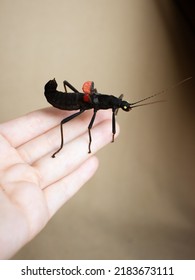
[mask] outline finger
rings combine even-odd
[[[59,149],[61,139],[60,132],[60,127],[58,126],[51,129],[45,133],[31,140],[17,148],[17,150],[20,154],[24,161],[31,164],[39,159],[49,153],[52,155],[52,151]],[[65,144],[69,142],[73,139],[77,137],[85,132],[91,119],[92,111],[84,113],[80,116],[63,125],[64,143]],[[106,119],[111,119],[111,112],[101,111],[97,116],[95,121],[95,125],[96,125]]]
[[[44,192],[47,203],[50,216],[50,217],[54,215],[59,208],[77,192],[94,174],[96,171],[98,167],[98,162],[97,158],[93,156],[87,160],[73,172],[69,175],[63,178],[45,189]]]
[[[55,159],[47,155],[33,164],[33,165],[37,170],[40,175],[41,181],[41,187],[43,188],[59,180],[65,176],[69,174],[90,157],[93,154],[88,154],[88,134],[86,133],[81,136],[77,138],[65,145],[58,155],[57,154]],[[111,134],[110,129],[111,131],[110,125],[111,127],[110,121],[104,121],[97,125],[92,131],[92,136],[93,140],[92,145],[92,152],[95,153],[100,149],[107,144],[111,142]],[[117,125],[117,131],[119,130]]]
[[[0,168],[1,172],[2,172],[12,165],[19,163],[22,163],[23,161],[19,154],[17,152],[3,136],[3,135],[0,134]]]
[[[0,133],[6,137],[6,138],[10,143],[13,147],[17,147],[32,139],[33,138],[38,136],[47,131],[58,124],[60,121],[62,119],[70,114],[70,112],[60,110],[50,107],[49,107],[32,112],[25,115],[16,119],[8,121],[8,122],[1,124],[0,125]]]

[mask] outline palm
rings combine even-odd
[[[65,145],[62,151],[57,155],[55,159],[51,158],[51,154],[59,146],[59,130],[58,123],[67,113],[51,108],[37,111],[28,115],[1,125],[0,126],[0,147],[1,152],[0,165],[0,258],[8,258],[36,235],[44,226],[55,212],[93,175],[97,167],[97,159],[93,156],[87,154],[87,144],[88,138],[85,132],[89,121],[88,117],[90,113],[86,113],[81,117],[65,125]],[[97,125],[93,129],[94,142],[93,147],[94,152],[110,141],[110,123],[106,122],[109,116],[105,113],[99,115],[96,121]]]

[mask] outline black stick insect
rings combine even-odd
[[[140,103],[163,93],[164,93],[170,89],[178,86],[192,78],[189,77],[170,87],[152,95],[148,97],[142,99],[136,102],[132,103],[122,100],[123,96],[121,94],[118,98],[112,95],[98,93],[97,89],[94,88],[94,82],[89,81],[84,83],[82,88],[83,92],[79,92],[76,88],[66,81],[63,82],[64,86],[65,92],[61,92],[57,90],[57,83],[55,79],[48,81],[45,87],[45,96],[48,102],[56,108],[63,110],[79,110],[79,111],[63,119],[60,124],[61,139],[61,143],[60,148],[52,155],[53,159],[58,152],[63,148],[64,141],[63,132],[63,125],[69,121],[82,114],[84,111],[92,109],[94,110],[91,120],[88,126],[89,143],[88,146],[88,153],[91,153],[91,144],[92,140],[91,131],[93,125],[96,117],[97,111],[100,110],[112,109],[112,142],[114,142],[114,136],[116,132],[115,118],[119,109],[121,109],[127,112],[136,107],[156,103],[162,101],[156,101],[148,103],[138,104]],[[74,92],[68,93],[67,91],[67,87]]]

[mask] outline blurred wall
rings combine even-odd
[[[92,180],[55,215],[43,231],[13,258],[18,259],[167,259],[189,259],[195,257],[195,237],[194,138],[194,80],[172,90],[164,97],[168,102],[139,108],[129,113],[120,111],[117,118],[121,128],[121,134],[114,144],[110,145],[99,152],[100,168]],[[177,1],[165,0],[79,0],[26,0],[0,0],[0,87],[1,93],[0,118],[2,122],[48,105],[43,95],[44,84],[50,79],[55,77],[62,90],[62,80],[66,79],[79,89],[85,80],[94,80],[99,91],[116,95],[125,94],[125,98],[130,101],[135,101],[152,94],[189,76],[195,76],[193,54],[194,56],[194,32],[183,17],[176,5]]]

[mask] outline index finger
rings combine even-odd
[[[29,113],[16,119],[8,121],[8,122],[1,124],[0,125],[0,132],[9,142],[13,147],[17,147],[42,134],[50,129],[55,126],[58,125],[62,118],[64,118],[69,114],[71,114],[69,112],[60,110],[52,107],[37,110]]]

